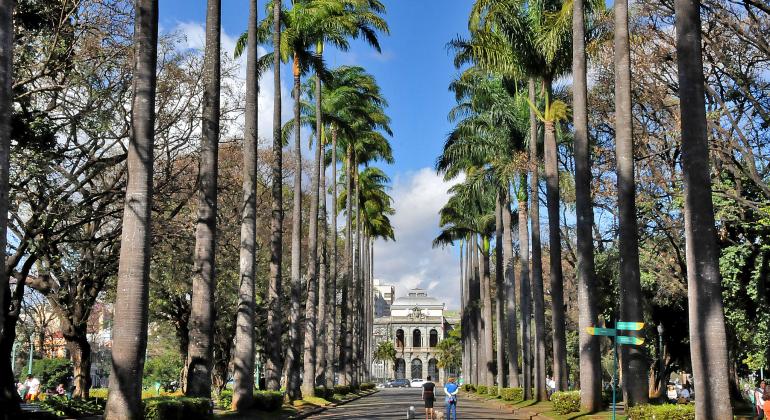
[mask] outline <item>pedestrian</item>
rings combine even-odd
[[[691,397],[690,384],[688,383],[689,384],[685,384],[681,392],[680,397],[685,400],[684,401],[685,403],[689,401]]]
[[[446,395],[446,420],[457,420],[457,414],[456,410],[457,402],[457,395],[459,391],[459,385],[455,382],[455,378],[450,377],[447,384],[444,387],[444,391]],[[454,415],[450,417],[451,413]]]
[[[764,419],[764,396],[766,388],[766,384],[765,380],[760,380],[757,387],[754,392],[755,410],[755,414],[757,419]]]
[[[426,420],[433,420],[433,410],[435,399],[435,384],[431,380],[431,376],[427,376],[427,381],[422,386],[423,390],[422,394],[422,398],[425,406]]]
[[[677,391],[674,385],[670,384],[667,387],[666,397],[667,397],[669,403],[674,404],[676,404],[678,395],[677,396]]]
[[[40,382],[33,374],[29,374],[24,384],[27,389],[26,398],[25,396],[26,401],[34,401],[37,399],[40,392]]]

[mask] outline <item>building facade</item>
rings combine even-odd
[[[444,339],[453,326],[445,316],[445,304],[428,295],[426,291],[421,289],[411,289],[406,296],[395,299],[390,307],[390,315],[374,318],[374,329],[373,352],[383,341],[391,341],[396,351],[396,362],[373,361],[371,372],[376,379],[413,379],[430,377],[437,382],[444,382],[447,373],[438,367],[438,343]]]
[[[394,302],[395,296],[395,287],[392,285],[381,284],[380,279],[373,279],[373,295],[374,318],[390,316],[391,307]]]

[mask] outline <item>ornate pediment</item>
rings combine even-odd
[[[412,308],[410,313],[408,317],[411,319],[418,320],[425,320],[427,317],[427,315],[423,313],[422,308],[416,306]]]

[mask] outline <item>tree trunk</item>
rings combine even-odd
[[[309,220],[307,294],[305,313],[305,326],[302,391],[302,396],[314,396],[316,355],[316,333],[318,314],[319,298],[318,271],[319,267],[318,256],[318,238],[319,190],[322,153],[321,92],[321,80],[317,75],[315,79],[316,101],[316,128],[315,165],[312,173],[311,190],[311,198]],[[318,47],[319,57],[322,49]]]
[[[495,213],[495,239],[496,287],[495,318],[496,318],[495,329],[495,333],[497,341],[496,352],[496,382],[498,387],[498,391],[504,387],[504,349],[506,341],[506,335],[510,338],[510,334],[505,334],[503,326],[508,318],[504,314],[505,295],[509,294],[508,285],[508,280],[503,273],[504,269],[503,258],[503,235],[501,193],[497,194]],[[512,356],[509,351],[509,358]]]
[[[468,248],[467,244],[467,240],[463,239],[460,243],[460,267],[461,289],[461,329],[460,329],[462,348],[462,358],[461,367],[462,375],[466,382],[469,381],[469,374],[470,370],[469,365],[470,356],[469,353],[470,345],[467,332],[469,327],[467,314],[469,306],[467,301],[468,297],[468,281],[467,270],[468,264],[465,257]]]
[[[214,296],[216,284],[215,262],[216,248],[217,185],[220,103],[220,72],[221,0],[207,0],[206,42],[204,60],[204,77],[203,116],[199,179],[199,200],[193,273],[193,287],[190,322],[190,345],[187,362],[187,380],[186,395],[209,398],[211,394],[212,356],[215,315],[215,307]]]
[[[343,308],[343,326],[342,331],[343,337],[340,360],[340,368],[341,372],[340,385],[350,385],[352,382],[353,370],[351,365],[353,356],[352,352],[353,348],[352,325],[353,318],[352,313],[354,309],[353,302],[354,298],[353,281],[353,265],[352,206],[352,199],[353,155],[352,144],[348,143],[346,157],[346,225],[345,256],[346,266],[342,300]]]
[[[242,184],[243,194],[240,253],[240,277],[239,300],[237,313],[234,360],[234,379],[232,409],[243,410],[252,406],[254,384],[255,342],[254,330],[255,304],[255,278],[257,245],[256,240],[256,193],[258,170],[258,105],[257,46],[258,42],[257,35],[257,0],[250,0],[247,47],[246,102],[243,153],[243,177]]]
[[[110,377],[109,396],[105,412],[105,419],[118,419],[137,420],[143,418],[141,399],[142,377],[147,340],[149,271],[150,257],[153,160],[158,22],[158,5],[156,0],[137,0],[135,10],[135,26],[134,35],[136,50],[133,84],[132,125],[127,161],[127,173],[132,174],[127,183],[122,227],[121,246],[113,328],[112,369]]]
[[[633,322],[643,322],[638,247],[638,232],[636,218],[632,119],[630,54],[628,27],[628,0],[620,0],[615,3],[615,118],[619,232],[620,273],[619,279],[620,310],[620,321]],[[640,346],[620,346],[620,354],[623,383],[624,399],[629,406],[646,403],[648,399],[647,366],[646,357]],[[628,331],[626,335],[642,334]]]
[[[529,162],[531,174],[530,183],[530,211],[532,235],[532,287],[534,311],[535,333],[535,377],[534,381],[535,397],[538,401],[547,400],[547,392],[545,386],[546,374],[545,359],[546,355],[545,346],[545,311],[542,269],[542,255],[539,211],[540,207],[539,190],[539,184],[537,120],[534,110],[530,110],[530,121]],[[536,96],[534,79],[530,79],[528,87],[530,102],[535,103]]]
[[[282,235],[283,213],[282,190],[282,146],[281,107],[280,54],[274,54],[273,68],[274,76],[274,111],[272,124],[273,142],[272,147],[273,151],[271,173],[272,182],[271,189],[271,214],[270,266],[270,277],[267,296],[268,311],[267,318],[267,336],[265,340],[266,359],[266,367],[265,376],[267,389],[277,391],[281,388],[280,379],[282,372],[282,265]],[[273,52],[280,51],[281,26],[280,22],[281,2],[273,2]]]
[[[295,123],[294,136],[294,177],[292,223],[291,250],[291,286],[289,324],[289,346],[287,354],[287,365],[288,363],[286,394],[288,399],[293,401],[301,398],[300,389],[300,359],[302,351],[302,342],[300,338],[301,320],[300,308],[302,293],[301,260],[302,256],[301,243],[302,231],[302,200],[301,181],[302,177],[301,146],[301,114],[300,110],[301,90],[301,78],[299,58],[295,52],[293,62],[294,87],[293,91],[294,99],[294,119]]]
[[[554,123],[547,120],[544,124],[544,147],[546,182],[546,191],[549,231],[550,277],[552,309],[553,366],[554,378],[558,390],[567,390],[566,350],[565,321],[563,290],[563,281],[561,261],[560,214],[560,198],[556,137]]]
[[[319,290],[318,295],[319,299],[317,324],[318,326],[318,332],[317,336],[320,341],[317,343],[315,384],[319,386],[323,386],[327,367],[327,353],[328,349],[326,337],[329,332],[331,299],[332,294],[329,285],[329,275],[327,243],[328,232],[326,198],[326,183],[324,155],[325,139],[323,133],[320,138],[322,142],[321,147],[322,147],[321,160],[318,168],[319,174],[319,213],[318,217],[320,225],[318,242],[319,252]]]
[[[85,328],[80,328],[73,336],[65,335],[66,347],[71,356],[71,360],[73,365],[73,384],[75,387],[72,397],[76,399],[87,399],[89,396],[89,392],[91,385],[91,348],[86,335]]]
[[[686,240],[690,341],[693,374],[698,395],[696,399],[696,418],[732,418],[733,414],[730,401],[728,357],[719,267],[719,249],[716,242],[709,162],[707,124],[705,115],[704,88],[701,36],[700,3],[693,0],[675,0],[675,9],[681,125],[682,133],[682,160],[684,187],[685,235]]]
[[[591,164],[588,132],[586,59],[583,0],[573,0],[573,27],[572,31],[573,45],[573,113],[575,130],[574,139],[577,249],[578,303],[579,311],[579,348],[581,403],[582,408],[590,412],[598,411],[601,407],[601,389],[602,375],[599,337],[587,333],[586,328],[596,325],[598,314],[597,301],[598,291],[596,285],[592,231],[593,227],[593,207],[591,195]]]
[[[11,116],[13,104],[13,93],[12,89],[13,77],[13,46],[14,38],[13,17],[14,1],[2,1],[0,5],[0,249],[6,249],[7,240],[9,187],[10,158],[11,146]],[[4,266],[0,271],[0,337],[4,333],[5,317],[5,304],[7,296],[10,292],[9,278]],[[4,395],[0,397],[0,402],[5,401]]]
[[[481,344],[480,339],[480,299],[481,293],[480,289],[481,285],[479,271],[479,256],[478,235],[474,233],[471,236],[471,244],[469,248],[471,256],[471,265],[470,304],[471,309],[470,313],[471,337],[471,358],[472,366],[473,384],[480,384],[483,376],[480,372],[483,366],[480,360],[480,348]]]
[[[332,251],[330,270],[330,306],[328,310],[330,314],[330,321],[327,345],[328,350],[327,359],[327,369],[326,373],[325,384],[328,389],[332,388],[334,384],[335,368],[340,353],[337,351],[338,347],[337,322],[337,285],[338,263],[338,242],[337,217],[338,213],[337,192],[337,132],[335,128],[332,128],[331,137],[332,135],[332,158],[331,162],[332,168],[332,197],[331,201],[332,205],[331,221],[333,228],[332,233],[329,238]]]
[[[352,319],[352,331],[353,337],[352,346],[352,353],[353,358],[350,361],[353,371],[351,386],[358,386],[360,377],[361,352],[361,336],[363,331],[361,327],[362,315],[362,301],[361,296],[362,292],[360,270],[360,238],[361,236],[360,223],[361,212],[360,214],[358,166],[355,156],[353,157],[352,176],[353,188],[347,192],[353,193],[352,197],[353,213],[350,214],[355,214],[355,235],[351,246],[353,251],[352,266],[352,292],[353,296],[352,303],[354,309],[351,313]]]
[[[530,341],[531,307],[531,289],[529,275],[529,240],[526,173],[522,172],[519,176],[518,207],[518,226],[520,249],[520,295],[519,302],[521,314],[522,367],[523,379],[521,385],[524,390],[524,399],[528,400],[532,398],[532,355]],[[512,261],[510,269],[513,269]]]
[[[518,363],[519,353],[517,329],[516,302],[516,293],[513,255],[511,218],[510,203],[510,192],[506,191],[501,203],[502,235],[502,269],[504,276],[504,306],[506,323],[508,332],[503,335],[507,335],[507,339],[509,375],[508,384],[509,387],[520,387]],[[503,370],[503,363],[501,362],[497,369]],[[503,381],[498,386],[503,387]],[[501,338],[500,343],[506,342]]]
[[[493,321],[491,291],[490,254],[490,240],[486,235],[483,239],[481,264],[482,270],[482,282],[481,286],[482,300],[482,316],[483,338],[484,345],[483,360],[484,384],[490,386],[494,385],[493,369],[495,361],[494,357],[493,336]]]

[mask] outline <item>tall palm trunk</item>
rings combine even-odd
[[[273,133],[271,179],[271,229],[270,252],[270,276],[267,300],[268,306],[267,323],[266,352],[267,356],[265,377],[267,389],[276,391],[281,389],[280,379],[283,365],[282,354],[282,237],[283,212],[282,191],[282,140],[281,113],[280,46],[281,26],[280,22],[281,2],[277,1],[273,3],[273,43],[274,59],[273,63],[274,79],[274,109],[272,133]]]
[[[300,109],[301,89],[301,76],[299,58],[295,52],[293,61],[294,99],[294,119],[295,123],[294,136],[294,176],[292,222],[291,253],[291,286],[289,324],[289,348],[287,354],[287,396],[289,400],[295,400],[301,398],[300,389],[300,355],[302,351],[302,342],[300,338],[301,321],[300,308],[302,293],[301,263],[302,253],[301,247],[302,227],[302,193],[301,189],[302,169],[301,144],[301,113]]]
[[[544,121],[544,163],[546,179],[546,195],[549,230],[550,279],[552,308],[553,369],[556,385],[559,390],[567,390],[565,316],[563,290],[563,281],[561,261],[560,214],[560,198],[556,135],[554,121]],[[546,94],[550,97],[550,82],[546,81]]]
[[[199,179],[199,198],[193,273],[191,310],[190,319],[190,340],[186,370],[187,374],[186,395],[210,398],[211,393],[212,357],[215,314],[214,295],[216,285],[215,270],[217,197],[218,152],[220,105],[220,66],[221,0],[208,0],[207,5],[206,34],[206,43],[204,57],[204,75],[203,116]]]
[[[337,287],[338,265],[338,240],[337,217],[338,213],[337,192],[337,133],[336,128],[332,127],[331,135],[332,137],[332,143],[331,147],[332,157],[331,161],[332,169],[331,179],[332,183],[332,196],[331,201],[332,205],[331,222],[333,229],[329,239],[331,243],[332,252],[330,264],[330,306],[328,310],[330,314],[330,323],[329,327],[330,331],[327,335],[327,346],[328,350],[327,359],[327,368],[325,382],[326,387],[330,389],[334,386],[335,367],[341,358],[341,352],[337,351],[338,347],[337,322]]]
[[[596,284],[592,230],[593,226],[593,208],[591,194],[591,163],[588,133],[587,96],[587,85],[584,16],[583,0],[573,0],[573,27],[572,31],[573,45],[573,112],[575,131],[574,138],[577,247],[577,263],[579,322],[579,350],[580,372],[581,406],[591,413],[601,408],[601,363],[599,337],[587,333],[586,329],[596,324],[598,315],[597,300],[598,291]]]
[[[354,310],[351,314],[353,318],[353,342],[352,353],[353,357],[351,363],[354,373],[351,384],[353,386],[357,386],[360,380],[361,366],[361,323],[362,317],[361,300],[362,289],[360,271],[360,249],[361,227],[360,223],[361,211],[360,213],[358,166],[354,155],[352,170],[352,175],[353,189],[349,191],[349,196],[351,191],[353,192],[352,203],[355,216],[355,236],[352,244],[353,250],[352,288],[353,292],[353,306]]]
[[[482,292],[482,315],[483,337],[484,348],[483,357],[484,384],[490,386],[494,385],[494,377],[492,369],[495,362],[494,358],[493,335],[493,323],[491,289],[490,246],[490,238],[484,235],[482,245],[482,255],[481,259],[482,275],[481,294]]]
[[[532,286],[535,329],[535,376],[534,380],[535,398],[540,401],[547,400],[547,394],[545,386],[546,375],[545,326],[545,311],[542,269],[542,252],[540,234],[540,222],[539,211],[540,207],[539,190],[539,183],[537,119],[534,110],[530,110],[529,164],[531,173],[530,184],[531,203],[530,210],[532,237]],[[530,103],[535,103],[536,96],[534,79],[530,79],[528,87]]]
[[[348,143],[346,155],[346,229],[345,256],[346,266],[342,300],[343,308],[342,318],[343,325],[341,331],[343,336],[341,349],[340,364],[341,375],[340,382],[341,385],[350,385],[352,382],[353,370],[351,365],[353,356],[352,352],[353,348],[352,325],[353,318],[352,313],[354,309],[353,302],[354,295],[353,284],[353,267],[352,202],[353,153],[352,144]]]
[[[502,198],[501,206],[502,230],[502,258],[504,278],[504,288],[505,316],[508,333],[507,333],[507,341],[509,374],[508,387],[520,387],[518,363],[519,353],[517,328],[515,275],[514,270],[512,236],[512,222],[510,208],[510,194],[507,190]],[[503,364],[501,363],[498,369],[503,370]],[[501,339],[501,343],[506,342]],[[502,381],[499,386],[503,386]]]
[[[136,4],[134,37],[136,48],[134,68],[130,139],[127,160],[127,171],[131,174],[126,187],[126,196],[123,217],[113,335],[112,363],[109,398],[105,410],[105,419],[142,420],[141,386],[147,340],[149,288],[149,274],[151,250],[151,218],[156,79],[158,23],[158,2],[154,0],[137,0]],[[11,12],[8,2],[3,2],[0,8],[1,23],[7,23]],[[7,48],[10,42],[3,37],[0,47]],[[8,87],[9,79],[4,79],[3,86]],[[8,73],[3,71],[0,76],[5,77]]]
[[[700,3],[690,0],[675,0],[675,6],[682,145],[682,159],[684,186],[685,233],[687,256],[689,322],[691,355],[695,384],[698,394],[695,405],[697,418],[733,418],[729,394],[728,356],[719,270],[719,249],[716,242],[709,162],[707,127],[704,98],[704,85],[701,38]]]
[[[480,360],[481,349],[480,348],[481,344],[480,335],[481,330],[480,325],[480,301],[481,293],[480,289],[481,285],[479,271],[479,256],[478,235],[474,232],[471,236],[471,244],[469,248],[471,255],[471,272],[470,295],[471,317],[470,323],[471,327],[471,352],[473,383],[480,384],[483,376],[480,372],[483,366]]]
[[[309,219],[307,292],[305,312],[305,327],[303,369],[302,396],[314,396],[315,382],[316,350],[316,334],[319,300],[319,296],[318,271],[319,267],[318,258],[318,228],[320,168],[322,167],[322,133],[321,110],[321,82],[320,77],[315,77],[316,101],[316,128],[315,165],[312,173],[311,190],[311,198]],[[322,51],[322,46],[318,46],[317,53],[320,57]]]
[[[467,311],[468,307],[467,299],[468,287],[468,277],[466,274],[468,264],[467,264],[465,256],[467,252],[466,240],[464,239],[460,241],[460,250],[459,265],[460,273],[461,295],[461,329],[460,329],[462,348],[461,371],[463,376],[467,381],[469,377],[469,355],[468,351],[470,347],[468,339],[467,329],[468,329]]]
[[[519,176],[518,200],[518,227],[520,247],[520,293],[519,302],[521,314],[522,370],[523,381],[520,383],[524,390],[524,399],[528,400],[532,398],[532,358],[530,342],[531,304],[531,289],[529,275],[529,240],[526,173],[522,172]]]
[[[614,3],[615,13],[615,118],[617,177],[620,268],[619,284],[620,306],[620,321],[635,322],[642,322],[642,297],[641,293],[635,197],[633,138],[632,127],[631,79],[627,0],[619,0]],[[645,354],[639,346],[620,346],[624,399],[629,406],[648,402],[648,369]]]
[[[505,353],[504,349],[508,343],[508,358],[513,358],[512,348],[507,338],[515,337],[516,332],[515,328],[506,332],[508,326],[505,322],[510,322],[510,313],[505,313],[508,305],[507,297],[514,295],[510,290],[511,285],[511,280],[505,271],[505,262],[509,262],[504,259],[504,242],[503,213],[502,194],[498,193],[496,202],[495,217],[495,224],[496,228],[495,232],[496,240],[495,254],[496,272],[496,321],[495,332],[497,339],[496,356],[497,376],[496,381],[499,388],[498,393],[505,386],[504,363]],[[510,378],[513,378],[513,373],[509,372]],[[518,380],[518,372],[516,372],[516,376]]]
[[[259,79],[257,73],[257,0],[251,0],[250,5],[247,47],[247,69],[245,121],[243,151],[243,175],[242,186],[243,194],[240,251],[240,278],[239,299],[236,323],[235,347],[233,356],[234,376],[232,407],[237,410],[243,410],[250,407],[253,399],[255,350],[254,322],[255,312],[255,278],[257,245],[256,240],[256,198],[258,155],[258,101]]]
[[[320,386],[324,384],[324,380],[328,366],[327,361],[327,351],[329,351],[326,338],[329,333],[331,299],[332,299],[331,289],[329,285],[329,263],[327,242],[328,234],[326,192],[326,177],[325,173],[326,169],[324,159],[325,136],[322,133],[321,137],[322,143],[321,159],[319,170],[319,223],[321,223],[318,240],[319,254],[319,286],[318,327],[318,337],[316,361],[316,384]]]

